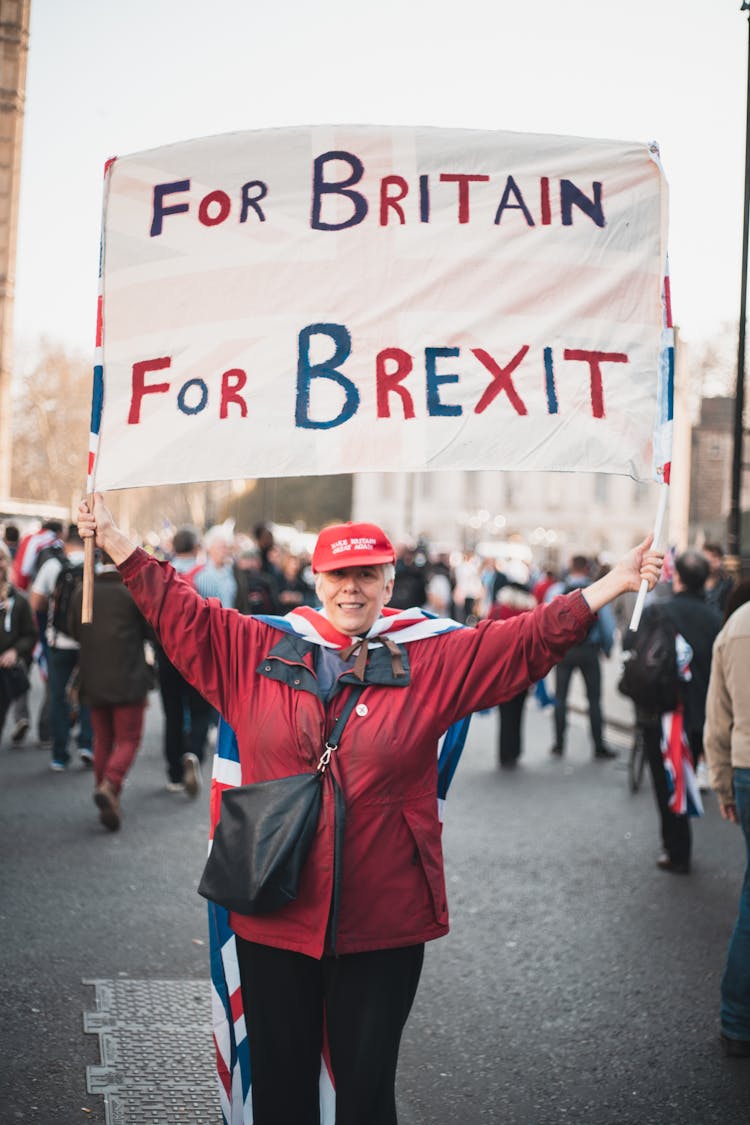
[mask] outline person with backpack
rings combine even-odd
[[[627,633],[623,642],[623,650],[637,652],[638,636],[649,634],[653,637],[650,657],[644,652],[634,657],[644,664],[649,658],[653,662],[644,679],[650,680],[656,690],[660,683],[664,698],[640,696],[636,703],[636,721],[649,765],[659,815],[663,849],[657,860],[657,866],[662,870],[676,874],[686,874],[690,872],[692,844],[689,814],[673,810],[672,789],[664,762],[662,716],[680,706],[683,728],[694,767],[703,756],[703,729],[713,643],[721,627],[721,616],[717,610],[705,601],[704,588],[709,572],[708,562],[700,552],[688,549],[677,557],[672,582],[672,596],[646,606],[638,634]],[[676,647],[671,698],[668,689],[669,672],[659,652],[666,653],[670,640]],[[661,615],[666,621],[660,638],[654,627]]]
[[[46,614],[46,649],[52,753],[50,768],[56,772],[63,772],[70,763],[69,741],[72,725],[68,687],[79,662],[79,644],[71,636],[70,615],[72,597],[76,589],[82,583],[83,565],[83,544],[75,525],[70,525],[65,538],[62,558],[54,554],[43,563],[31,587],[30,604],[35,613]],[[88,708],[81,705],[78,714],[78,748],[82,763],[87,766],[93,765],[92,737]]]
[[[145,653],[145,642],[152,640],[153,634],[123,583],[118,570],[106,552],[102,552],[93,582],[93,611],[91,623],[82,623],[82,584],[77,584],[73,593],[69,618],[72,634],[80,646],[80,700],[89,707],[94,735],[94,801],[99,811],[99,821],[109,832],[117,831],[121,824],[121,794],[125,780],[133,764],[140,745],[149,690],[155,685]]]

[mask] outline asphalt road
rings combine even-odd
[[[713,797],[695,831],[695,869],[688,878],[668,875],[655,868],[658,842],[652,794],[629,794],[623,763],[591,762],[585,720],[574,716],[567,757],[550,760],[551,716],[528,705],[526,751],[520,768],[510,774],[495,767],[496,716],[477,716],[448,803],[444,837],[452,928],[450,936],[429,946],[420,990],[404,1037],[398,1087],[401,1125],[746,1125],[750,1119],[750,1061],[725,1060],[718,1048],[718,988],[744,867],[744,851],[739,831],[721,821]],[[49,753],[34,747],[0,750],[0,987],[1,991],[0,1122],[57,1125],[105,1121],[103,1097],[86,1093],[86,1065],[99,1062],[99,1039],[83,1032],[83,1013],[93,1007],[92,979],[206,981],[209,971],[204,907],[195,890],[205,854],[207,792],[194,802],[164,791],[158,697],[152,696],[145,741],[125,792],[123,831],[113,836],[101,829],[91,797],[91,775],[77,768],[64,775],[48,772]],[[627,719],[627,704],[607,692],[611,714]]]

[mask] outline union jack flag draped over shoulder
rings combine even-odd
[[[251,1062],[242,999],[239,969],[234,934],[230,928],[228,911],[210,902],[208,906],[213,1032],[221,1107],[225,1125],[252,1125]],[[386,633],[401,643],[430,638],[460,627],[455,621],[437,617],[417,609],[396,611],[386,609],[367,635],[370,640]],[[233,730],[222,720],[220,724],[212,778],[210,802],[210,839],[219,820],[222,791],[242,784],[239,750]],[[264,623],[330,649],[340,649],[353,640],[339,633],[321,613],[302,606],[285,617],[258,617]],[[441,814],[444,800],[464,746],[470,719],[466,718],[450,728],[441,741],[438,759],[438,790],[436,795]],[[324,1047],[321,1063],[320,1086],[321,1125],[335,1125],[335,1091],[327,1051]]]

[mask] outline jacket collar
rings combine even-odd
[[[286,684],[296,690],[304,690],[318,695],[318,684],[314,669],[314,656],[316,645],[294,634],[284,633],[262,661],[256,670],[258,674]],[[410,664],[405,646],[398,646],[404,675],[395,676],[390,652],[380,643],[371,643],[364,672],[364,679],[360,680],[353,669],[347,670],[339,679],[340,683],[356,685],[360,684],[399,687],[407,687],[410,682]]]

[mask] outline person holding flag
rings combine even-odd
[[[239,767],[227,781],[231,786],[275,779],[314,769],[326,739],[354,690],[361,693],[328,766],[345,799],[345,824],[336,817],[333,786],[324,787],[322,811],[296,899],[272,913],[249,916],[230,912],[229,922],[237,940],[242,1005],[248,1026],[254,1125],[317,1125],[320,1120],[320,1062],[323,1045],[334,1085],[336,1125],[393,1125],[396,1121],[395,1080],[400,1038],[418,986],[425,944],[449,931],[438,802],[438,739],[449,727],[476,711],[500,705],[540,678],[589,632],[597,610],[625,591],[657,583],[663,556],[648,537],[597,582],[507,621],[485,621],[470,629],[415,609],[388,610],[394,575],[394,548],[381,528],[366,522],[325,527],[318,538],[311,562],[322,612],[301,606],[283,618],[251,617],[202,598],[166,564],[156,561],[121,533],[98,492],[91,511],[85,501],[79,507],[79,531],[109,554],[175,667],[214,705],[236,734]],[[344,835],[340,852],[336,846],[337,830]]]

